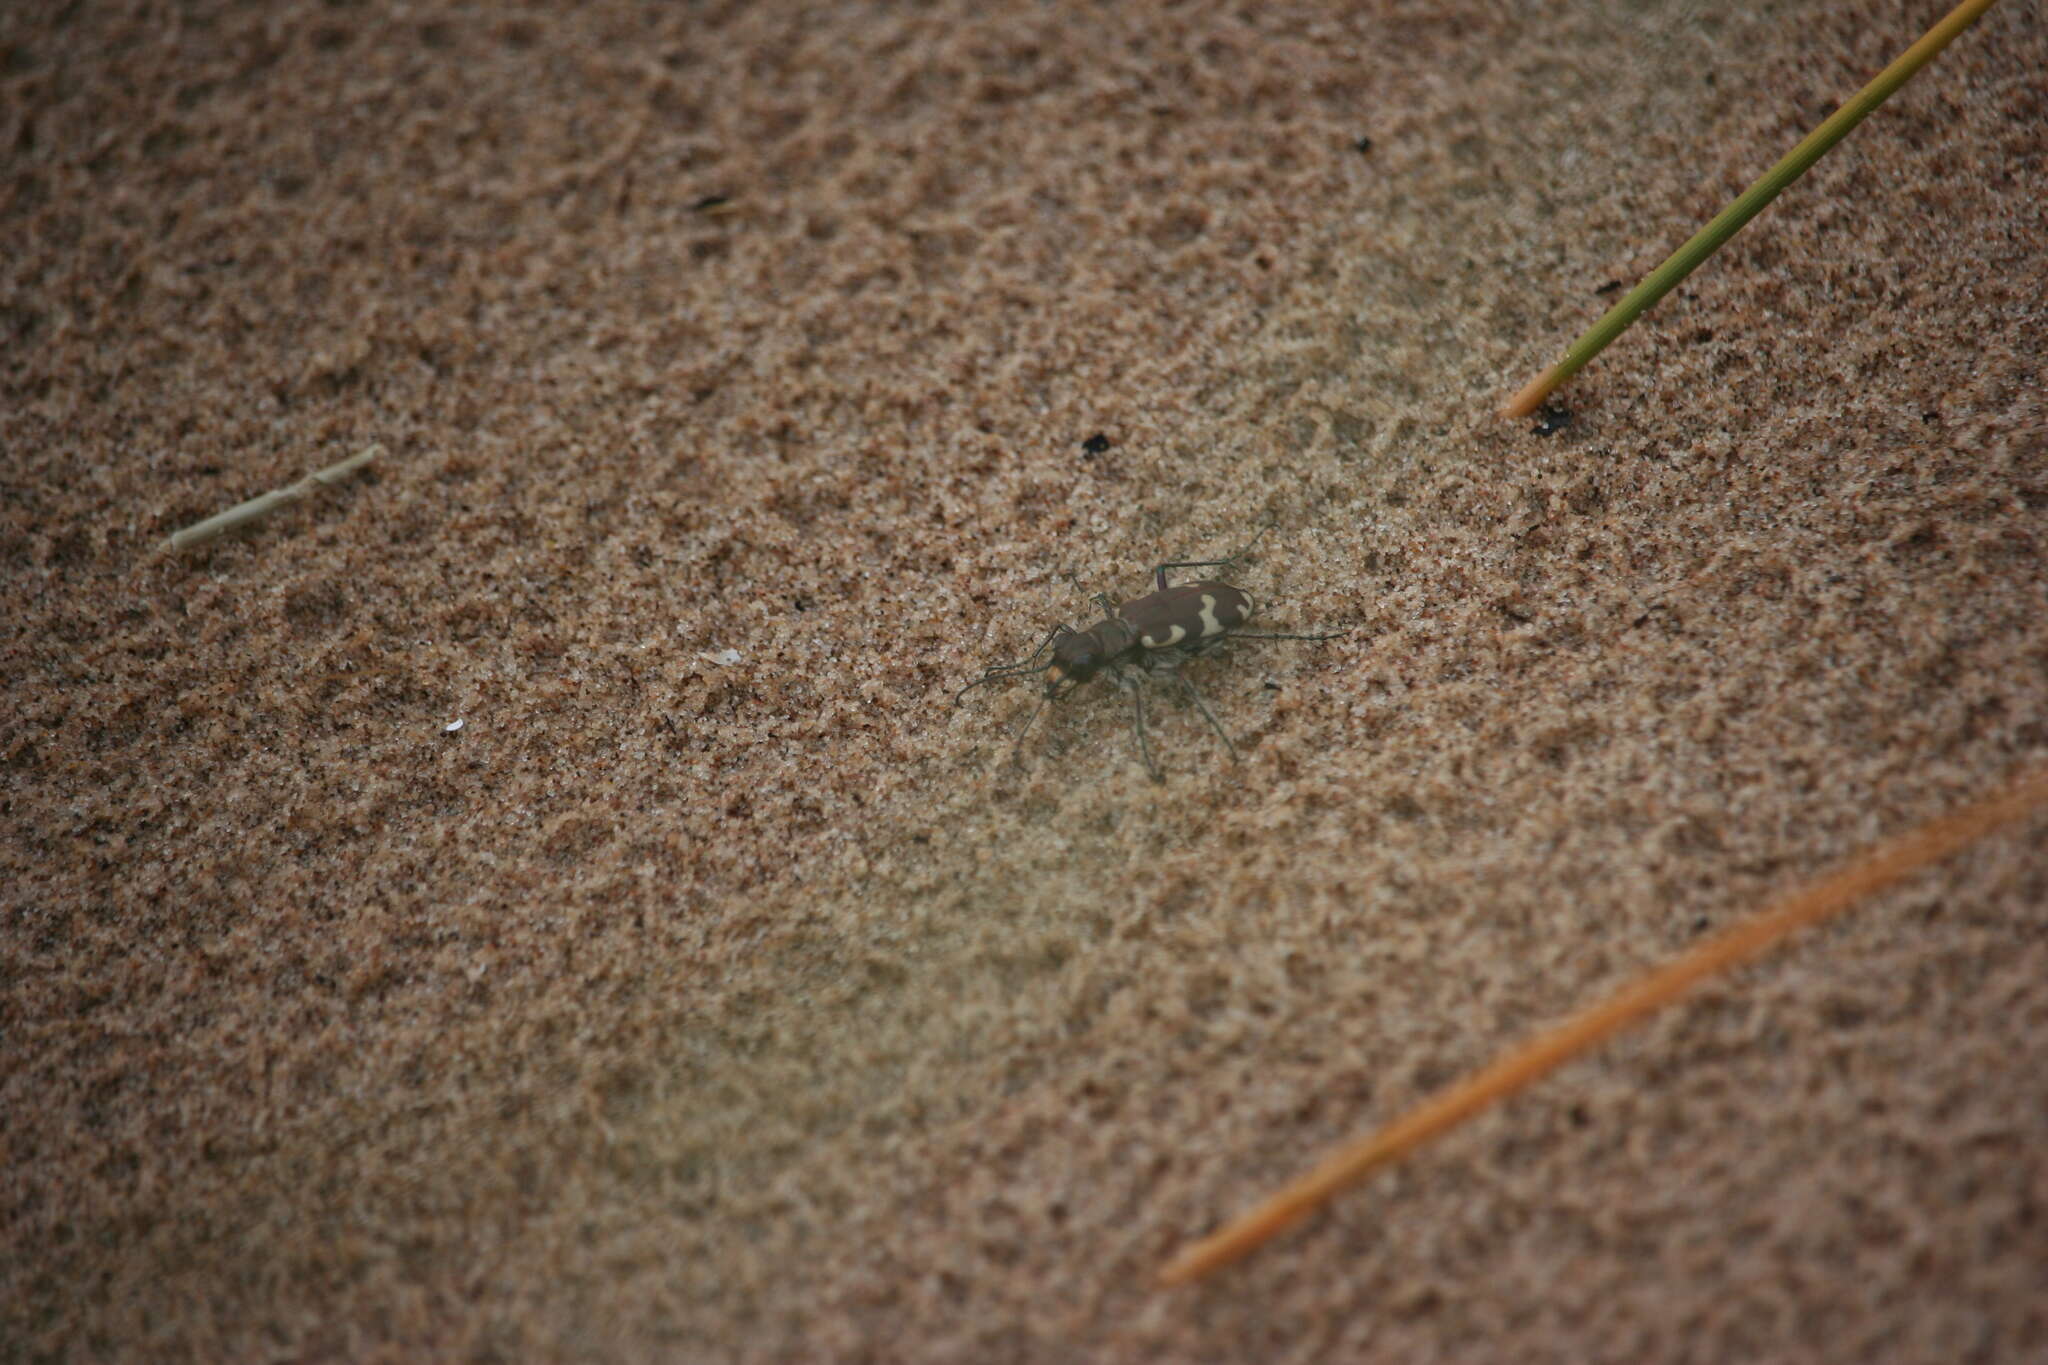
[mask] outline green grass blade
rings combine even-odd
[[[1515,395],[1501,412],[1507,418],[1526,416],[1731,237],[1992,5],[1996,0],[1965,0],[1870,82],[1665,261],[1573,343],[1562,359]]]

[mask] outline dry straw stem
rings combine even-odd
[[[1380,1131],[1336,1151],[1305,1176],[1216,1233],[1187,1247],[1162,1270],[1158,1282],[1167,1287],[1196,1279],[1251,1252],[1367,1174],[1527,1086],[1570,1059],[1677,998],[1696,982],[1727,970],[1759,954],[1802,927],[1810,926],[2048,804],[2048,767],[2016,779],[1996,795],[1924,825],[1892,841],[1635,981],[1613,997],[1539,1036],[1474,1075],[1440,1093]]]
[[[1572,344],[1562,359],[1518,392],[1502,410],[1502,417],[1517,418],[1532,414],[1549,395],[1696,268],[1985,11],[1995,0],[1966,0],[1913,45],[1681,247]]]
[[[382,454],[383,446],[374,444],[357,454],[311,474],[291,485],[253,498],[175,533],[169,539],[169,548],[177,550],[205,543],[231,530],[263,518],[279,508],[344,479]]]

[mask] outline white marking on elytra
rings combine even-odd
[[[1202,639],[1222,633],[1226,628],[1215,615],[1216,599],[1213,595],[1204,593],[1201,599],[1202,606],[1199,615],[1202,626]]]
[[[1181,625],[1175,623],[1171,628],[1171,634],[1162,641],[1149,634],[1142,636],[1140,642],[1143,647],[1150,649],[1158,649],[1172,647],[1185,637],[1187,633]]]

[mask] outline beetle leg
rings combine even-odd
[[[1226,638],[1232,640],[1304,640],[1317,641],[1343,637],[1351,632],[1347,630],[1321,633],[1242,633],[1232,632]]]
[[[1144,654],[1142,664],[1143,675],[1157,678],[1176,674],[1183,663],[1199,654],[1201,649],[1185,645],[1179,645],[1149,650]]]
[[[1036,720],[1047,704],[1047,698],[1041,696],[1038,702],[1024,724],[1019,730],[1012,747],[1011,762],[1020,766],[1023,743]]]
[[[1167,590],[1166,574],[1169,569],[1190,568],[1227,568],[1237,562],[1237,555],[1227,559],[1204,561],[1175,561],[1155,565],[1153,572],[1157,591]]]
[[[1176,679],[1187,696],[1195,705],[1216,735],[1225,745],[1234,763],[1239,760],[1239,755],[1232,740],[1214,716],[1190,681],[1183,674],[1175,673]]]
[[[1273,524],[1269,522],[1258,531],[1250,542],[1227,558],[1207,561],[1180,561],[1163,563],[1155,566],[1154,573],[1157,590],[1163,591],[1167,589],[1166,570],[1180,568],[1212,568],[1227,569],[1245,559]]]
[[[1144,708],[1142,698],[1143,684],[1142,679],[1120,674],[1121,679],[1130,690],[1133,701],[1133,725],[1139,744],[1143,760],[1152,779],[1156,782],[1163,781],[1163,774],[1152,757],[1144,721]]]

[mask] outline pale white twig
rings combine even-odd
[[[174,533],[169,540],[171,549],[182,549],[205,543],[228,531],[259,519],[281,507],[344,479],[383,453],[382,445],[374,444],[357,454],[311,474],[295,483],[248,500],[227,510]]]

